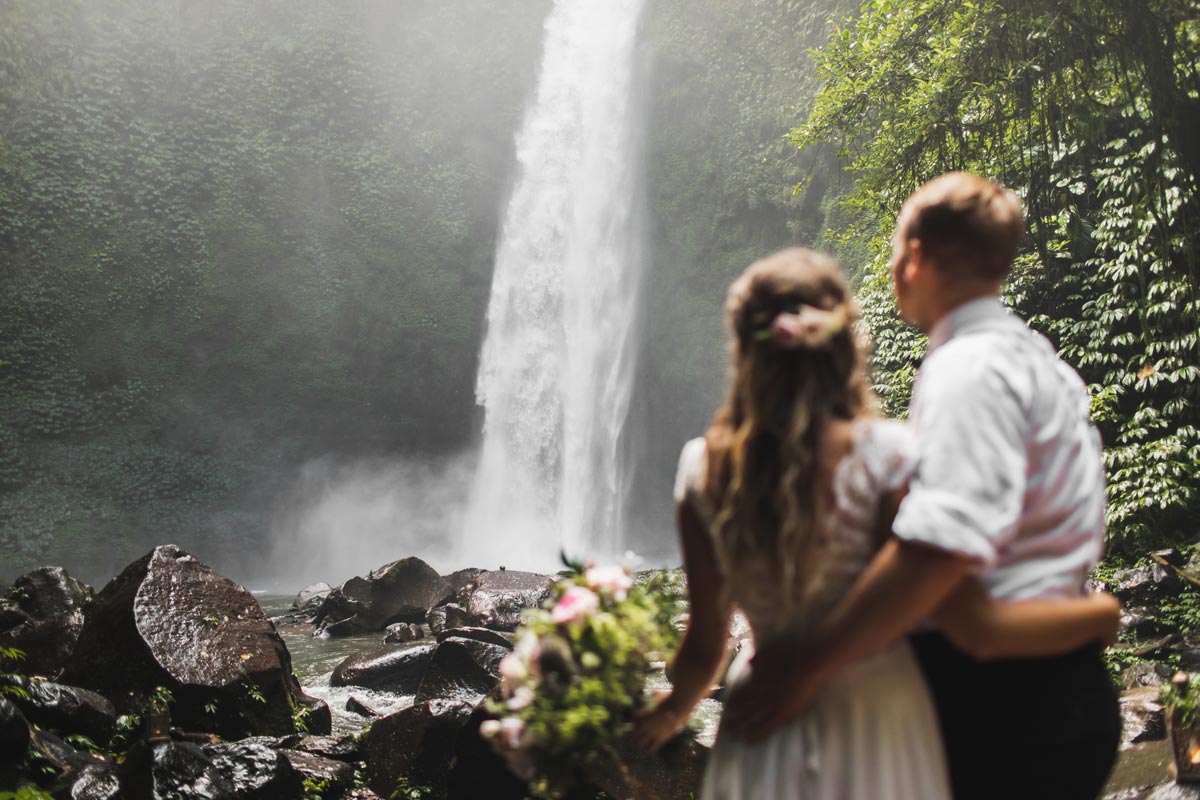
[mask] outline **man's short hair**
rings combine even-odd
[[[920,239],[924,251],[937,268],[957,276],[1002,280],[1007,276],[1025,234],[1024,215],[1020,201],[1013,192],[990,180],[963,172],[951,172],[929,181],[908,198],[902,212],[907,214],[906,229],[897,233],[907,239]]]

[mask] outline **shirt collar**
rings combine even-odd
[[[928,335],[927,355],[932,353],[951,339],[963,333],[993,321],[1006,320],[1011,317],[1011,312],[995,297],[988,296],[969,301],[956,307],[938,321]]]

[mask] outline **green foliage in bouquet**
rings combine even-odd
[[[559,798],[578,782],[581,772],[614,755],[614,744],[630,730],[632,713],[648,701],[646,683],[654,662],[674,650],[683,609],[679,587],[672,586],[670,573],[661,572],[637,581],[622,567],[589,567],[568,562],[568,572],[553,587],[545,608],[527,611],[514,651],[500,663],[502,699],[490,702],[489,710],[501,718],[485,722],[480,733],[492,742],[518,776],[528,781],[536,797]]]
[[[1184,672],[1177,672],[1171,682],[1162,686],[1158,700],[1168,711],[1175,715],[1181,724],[1189,727],[1195,725],[1197,721],[1197,709],[1200,705],[1200,682],[1192,680],[1192,676]]]

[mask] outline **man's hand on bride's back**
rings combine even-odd
[[[802,643],[782,640],[764,645],[752,658],[747,672],[727,688],[721,724],[722,733],[755,742],[766,738],[780,727],[807,710],[815,698],[819,687],[815,672],[808,668]]]

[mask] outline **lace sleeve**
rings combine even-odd
[[[681,452],[674,487],[674,498],[678,503],[687,499],[694,500],[702,489],[704,476],[706,444],[704,438],[695,438],[686,443]]]

